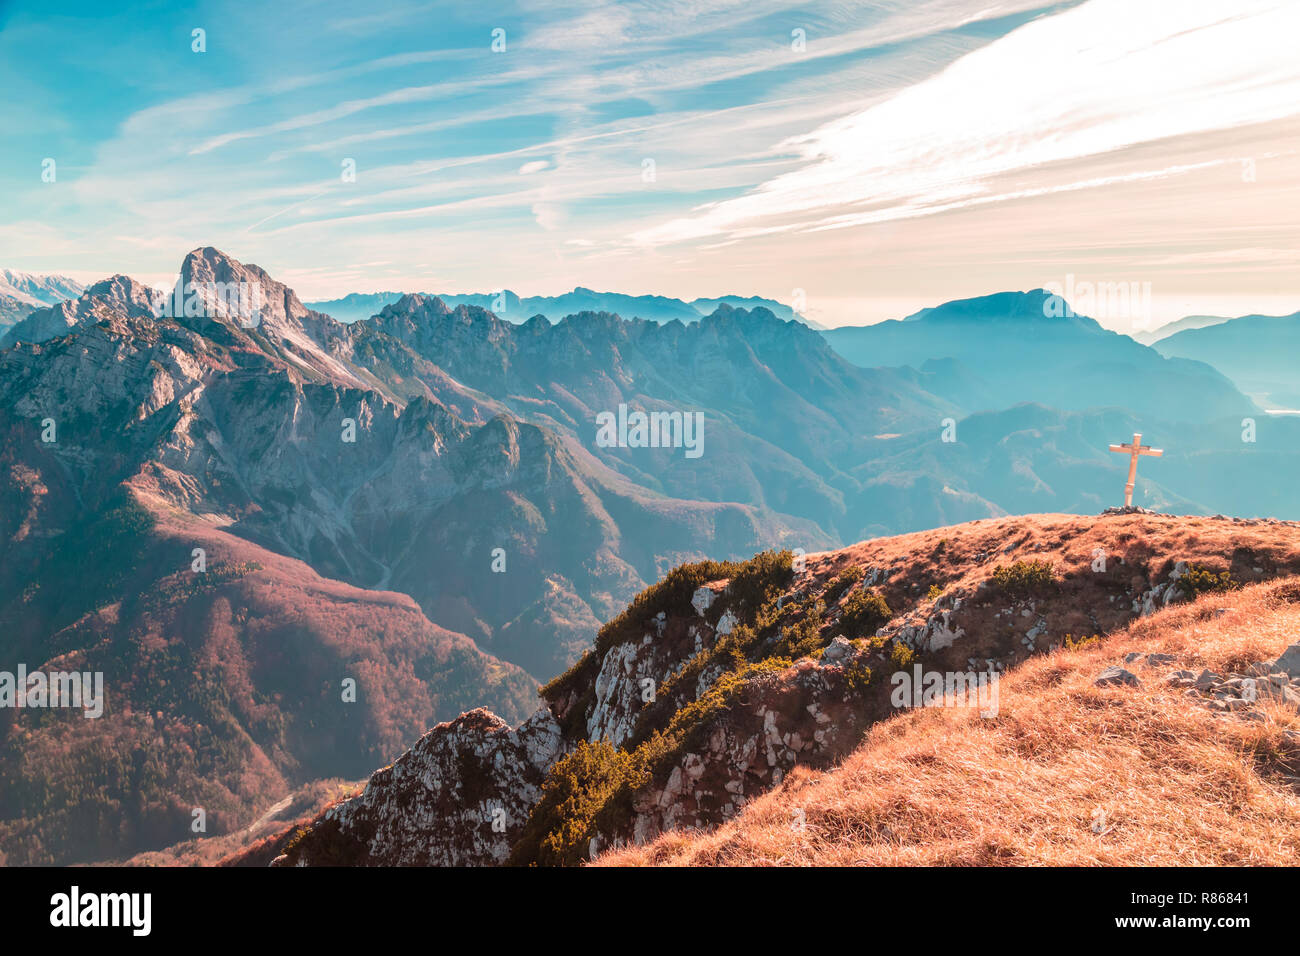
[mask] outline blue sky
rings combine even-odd
[[[1300,67],[1292,45],[1300,27],[1297,0],[1072,0],[1066,3],[914,0],[887,3],[633,2],[456,3],[88,4],[0,3],[0,193],[0,266],[93,279],[116,271],[164,284],[188,249],[209,244],[264,267],[310,298],[384,289],[552,294],[577,286],[672,295],[761,294],[787,301],[800,289],[812,316],[832,324],[876,321],[954,297],[1075,280],[1150,282],[1156,314],[1117,316],[1109,325],[1138,328],[1193,312],[1293,311],[1300,306],[1297,218],[1300,188]],[[42,182],[44,160],[55,160],[55,182]],[[205,30],[205,52],[194,52],[193,30]],[[504,30],[505,51],[493,51],[493,30]]]

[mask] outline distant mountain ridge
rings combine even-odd
[[[0,294],[26,299],[36,304],[51,305],[59,301],[77,297],[84,289],[84,285],[69,277],[55,274],[41,275],[6,269],[0,269]]]
[[[925,371],[926,363],[944,360],[946,374],[932,375],[925,384],[931,392],[956,400],[978,396],[990,404],[971,410],[992,410],[1028,400],[1067,410],[1116,405],[1164,421],[1203,421],[1226,416],[1260,414],[1260,410],[1222,374],[1210,365],[1170,357],[1101,326],[1093,319],[1076,314],[1054,315],[1051,293],[1041,289],[1028,292],[1010,292],[946,303],[907,317],[870,326],[832,329],[822,334],[839,353],[863,367],[908,366]],[[946,380],[955,373],[960,392],[949,392]]]
[[[675,320],[688,323],[710,314],[723,304],[738,308],[765,308],[783,320],[793,319],[820,330],[820,325],[795,313],[791,307],[777,301],[754,296],[746,297],[731,295],[714,298],[698,298],[690,302],[658,295],[628,295],[577,287],[570,292],[557,296],[531,296],[522,298],[512,291],[484,294],[421,293],[440,299],[451,307],[470,305],[493,312],[501,319],[519,324],[536,315],[543,315],[553,321],[581,312],[610,312],[629,319],[638,318],[661,323]],[[306,303],[309,307],[349,323],[376,315],[385,307],[398,301],[404,294],[397,292],[353,293],[338,299]]]
[[[1286,316],[1249,315],[1202,327],[1185,329],[1158,341],[1154,347],[1162,354],[1170,357],[1211,363],[1238,384],[1240,388],[1271,409],[1300,410],[1300,311]]]
[[[1161,340],[1184,330],[1200,328],[1221,324],[1232,321],[1231,317],[1199,315],[1192,315],[1163,325],[1151,330],[1135,333],[1130,336],[1135,340],[1145,345],[1154,345]]]
[[[60,275],[39,275],[0,268],[0,329],[19,321],[35,310],[54,305],[63,300],[77,298],[84,290],[83,285],[69,277]]]
[[[59,302],[49,307],[36,309],[0,334],[0,349],[18,342],[39,343],[68,333],[78,327],[121,312],[140,317],[152,315],[152,304],[156,295],[154,290],[126,276],[116,275],[86,287],[78,297]]]

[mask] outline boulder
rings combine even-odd
[[[852,645],[845,637],[837,636],[825,650],[822,658],[824,663],[839,663],[850,658],[855,650]]]
[[[1272,665],[1272,671],[1285,673],[1289,675],[1300,675],[1300,643],[1290,645]]]
[[[1116,666],[1105,669],[1094,681],[1095,686],[1124,685],[1135,687],[1140,686],[1140,682],[1136,675],[1121,667]]]

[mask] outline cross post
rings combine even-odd
[[[1138,458],[1144,455],[1148,456],[1159,457],[1163,455],[1163,450],[1141,445],[1141,433],[1134,433],[1131,444],[1109,444],[1109,452],[1129,453],[1131,458],[1127,482],[1125,488],[1125,507],[1131,507],[1136,478]]]

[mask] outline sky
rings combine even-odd
[[[791,303],[827,326],[881,321],[954,299],[1006,290],[1120,284],[1134,293],[1090,313],[1117,331],[1140,331],[1189,314],[1292,313],[1300,303],[1300,0],[902,0],[871,2],[516,0],[501,2],[60,3],[0,2],[0,266],[92,280],[117,272],[165,286],[189,249],[209,245],[262,267],[310,301],[372,290],[556,294],[576,287],[675,296],[760,295]]]

